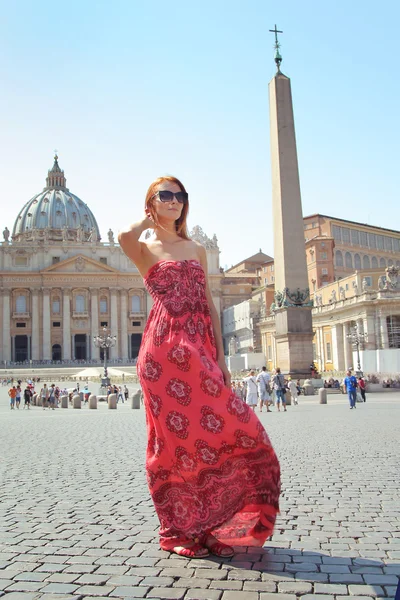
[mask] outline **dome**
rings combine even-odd
[[[89,207],[79,198],[66,188],[66,181],[63,170],[59,167],[57,154],[52,169],[48,171],[48,176],[46,180],[46,186],[41,193],[37,194],[26,203],[19,213],[14,224],[12,236],[13,240],[28,239],[36,239],[42,237],[49,240],[70,240],[85,241],[90,239],[96,241],[100,239],[100,234],[97,222]]]

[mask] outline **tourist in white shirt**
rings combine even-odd
[[[258,387],[258,392],[260,403],[260,413],[262,411],[263,403],[266,407],[268,412],[273,412],[269,408],[271,403],[270,390],[270,376],[266,369],[265,365],[257,376],[256,380]]]
[[[243,381],[246,385],[246,404],[254,409],[253,410],[254,412],[257,405],[258,398],[257,395],[257,384],[254,370],[251,370],[248,377],[244,378]]]
[[[298,389],[296,384],[294,380],[290,379],[288,385],[291,396],[292,402],[293,400],[294,405],[298,405]]]

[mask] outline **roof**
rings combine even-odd
[[[362,223],[344,219],[337,217],[327,215],[318,213],[313,214],[305,216],[303,220],[317,217],[321,217],[350,224],[363,226],[364,227],[369,227],[371,228],[398,234],[400,234],[400,231],[381,227],[379,226],[371,225],[366,223]]]
[[[230,270],[235,268],[241,264],[245,262],[250,262],[255,264],[258,265],[264,264],[264,263],[273,261],[273,258],[267,255],[260,250],[259,252],[251,256],[240,261],[236,264],[231,266],[231,267],[224,272],[229,273]]]

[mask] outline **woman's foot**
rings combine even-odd
[[[209,554],[209,550],[198,542],[189,542],[182,546],[177,546],[170,551],[184,557],[191,558],[206,558]]]
[[[216,556],[224,558],[231,558],[234,554],[234,549],[230,546],[227,545],[220,542],[213,536],[209,534],[205,537],[204,543],[205,547],[213,554]]]

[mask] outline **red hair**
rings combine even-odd
[[[177,184],[182,192],[187,192],[184,186],[176,177],[170,176],[163,176],[156,179],[150,186],[147,192],[145,202],[145,209],[150,211],[151,216],[157,226],[159,223],[154,205],[154,196],[158,190],[158,186],[165,181]],[[176,232],[178,236],[184,239],[190,240],[187,229],[187,218],[189,207],[188,201],[183,204],[183,208],[180,217],[175,222]]]

